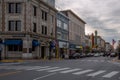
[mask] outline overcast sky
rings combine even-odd
[[[115,39],[116,41],[120,39],[120,1],[118,0],[56,0],[56,7],[60,9],[61,10],[71,9],[73,11],[81,18],[87,23],[85,27],[86,27],[85,30],[86,34],[90,34],[94,32],[96,30],[98,31],[98,35],[102,36],[102,38],[106,40],[108,42],[112,43],[112,39]]]

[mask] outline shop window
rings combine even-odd
[[[8,51],[22,51],[22,45],[8,45]]]

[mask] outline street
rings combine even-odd
[[[33,62],[26,62],[18,64],[10,64],[0,65],[0,80],[120,80],[120,63],[112,61],[113,58],[105,57],[88,57],[86,58],[77,59],[65,60],[50,60],[52,61],[46,60],[44,62],[44,60]]]

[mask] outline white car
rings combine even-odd
[[[95,53],[94,56],[95,57],[99,57],[101,55],[99,53]]]

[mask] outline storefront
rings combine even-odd
[[[59,41],[59,49],[60,57],[65,58],[67,58],[69,51],[68,53],[69,43],[65,41]]]
[[[70,42],[69,47],[69,54],[74,54],[76,51],[76,45],[75,44],[71,44]]]

